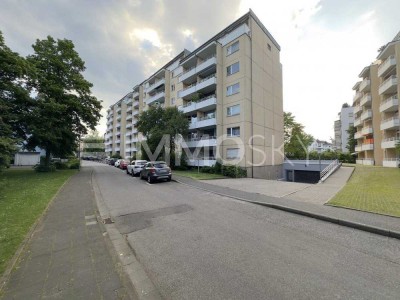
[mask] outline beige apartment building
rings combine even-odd
[[[189,157],[189,166],[212,166],[218,159],[246,168],[249,177],[277,179],[282,177],[283,151],[283,111],[282,88],[282,67],[280,61],[280,46],[251,10],[249,12],[210,39],[192,52],[185,50],[144,81],[134,87],[133,91],[110,107],[107,114],[106,150],[108,154],[119,153],[124,157],[131,157],[135,151],[140,158],[140,142],[143,137],[138,133],[135,125],[140,112],[153,105],[160,105],[165,107],[176,106],[185,114],[190,122],[190,134],[185,139],[184,148],[192,153],[196,147],[201,147],[200,155]]]
[[[362,70],[359,76],[362,80],[356,83],[353,89],[355,93],[353,105],[355,118],[354,125],[357,129],[355,136],[357,140],[357,145],[355,150],[358,155],[357,164],[384,166],[387,167],[398,167],[399,158],[395,148],[400,139],[399,106],[398,96],[400,91],[397,75],[400,71],[400,32],[395,38],[381,49],[376,61]]]

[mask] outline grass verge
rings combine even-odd
[[[173,176],[175,174],[181,176],[187,177],[198,180],[221,179],[226,178],[226,177],[220,174],[202,173],[201,172],[199,173],[196,171],[188,171],[174,170],[173,172]]]
[[[328,205],[338,206],[342,207],[383,214],[393,216],[400,217],[400,169],[396,168],[390,168],[366,166],[357,165],[352,176],[346,185],[332,200],[328,202]]]
[[[4,273],[8,263],[29,231],[31,227],[47,206],[49,202],[68,178],[77,172],[77,170],[64,170],[48,173],[38,173],[30,169],[22,169],[18,170],[10,169],[0,173],[0,271],[0,275]]]

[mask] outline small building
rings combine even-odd
[[[321,153],[329,150],[330,151],[334,150],[334,148],[333,144],[326,141],[316,139],[313,142],[308,148],[309,152],[316,151],[319,153]]]
[[[36,147],[34,151],[29,151],[21,149],[14,155],[14,160],[13,165],[16,166],[33,166],[39,163],[40,163],[40,157],[45,155],[45,151],[37,147]]]

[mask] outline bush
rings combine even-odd
[[[56,171],[56,166],[52,163],[51,162],[49,166],[47,166],[43,163],[39,163],[41,164],[37,164],[33,167],[36,172],[52,172]]]
[[[238,166],[230,165],[223,165],[222,168],[222,175],[233,178],[240,178],[247,177],[247,171]]]
[[[214,167],[205,166],[200,168],[200,172],[205,173],[215,173],[215,171]]]
[[[214,172],[217,174],[222,174],[222,164],[217,160],[214,166]]]
[[[80,168],[80,164],[79,160],[76,160],[69,164],[69,169],[78,169]]]
[[[69,167],[69,165],[67,163],[59,162],[58,161],[54,163],[54,165],[56,169],[61,169],[59,170],[64,169],[68,169]]]
[[[111,158],[122,159],[122,156],[120,154],[116,153],[112,155]]]

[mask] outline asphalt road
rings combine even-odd
[[[241,202],[182,185],[176,182],[149,184],[137,178],[133,178],[113,167],[89,162],[94,171],[94,177],[120,232],[125,234],[138,259],[164,298],[175,299],[400,299],[400,241],[276,210]]]

